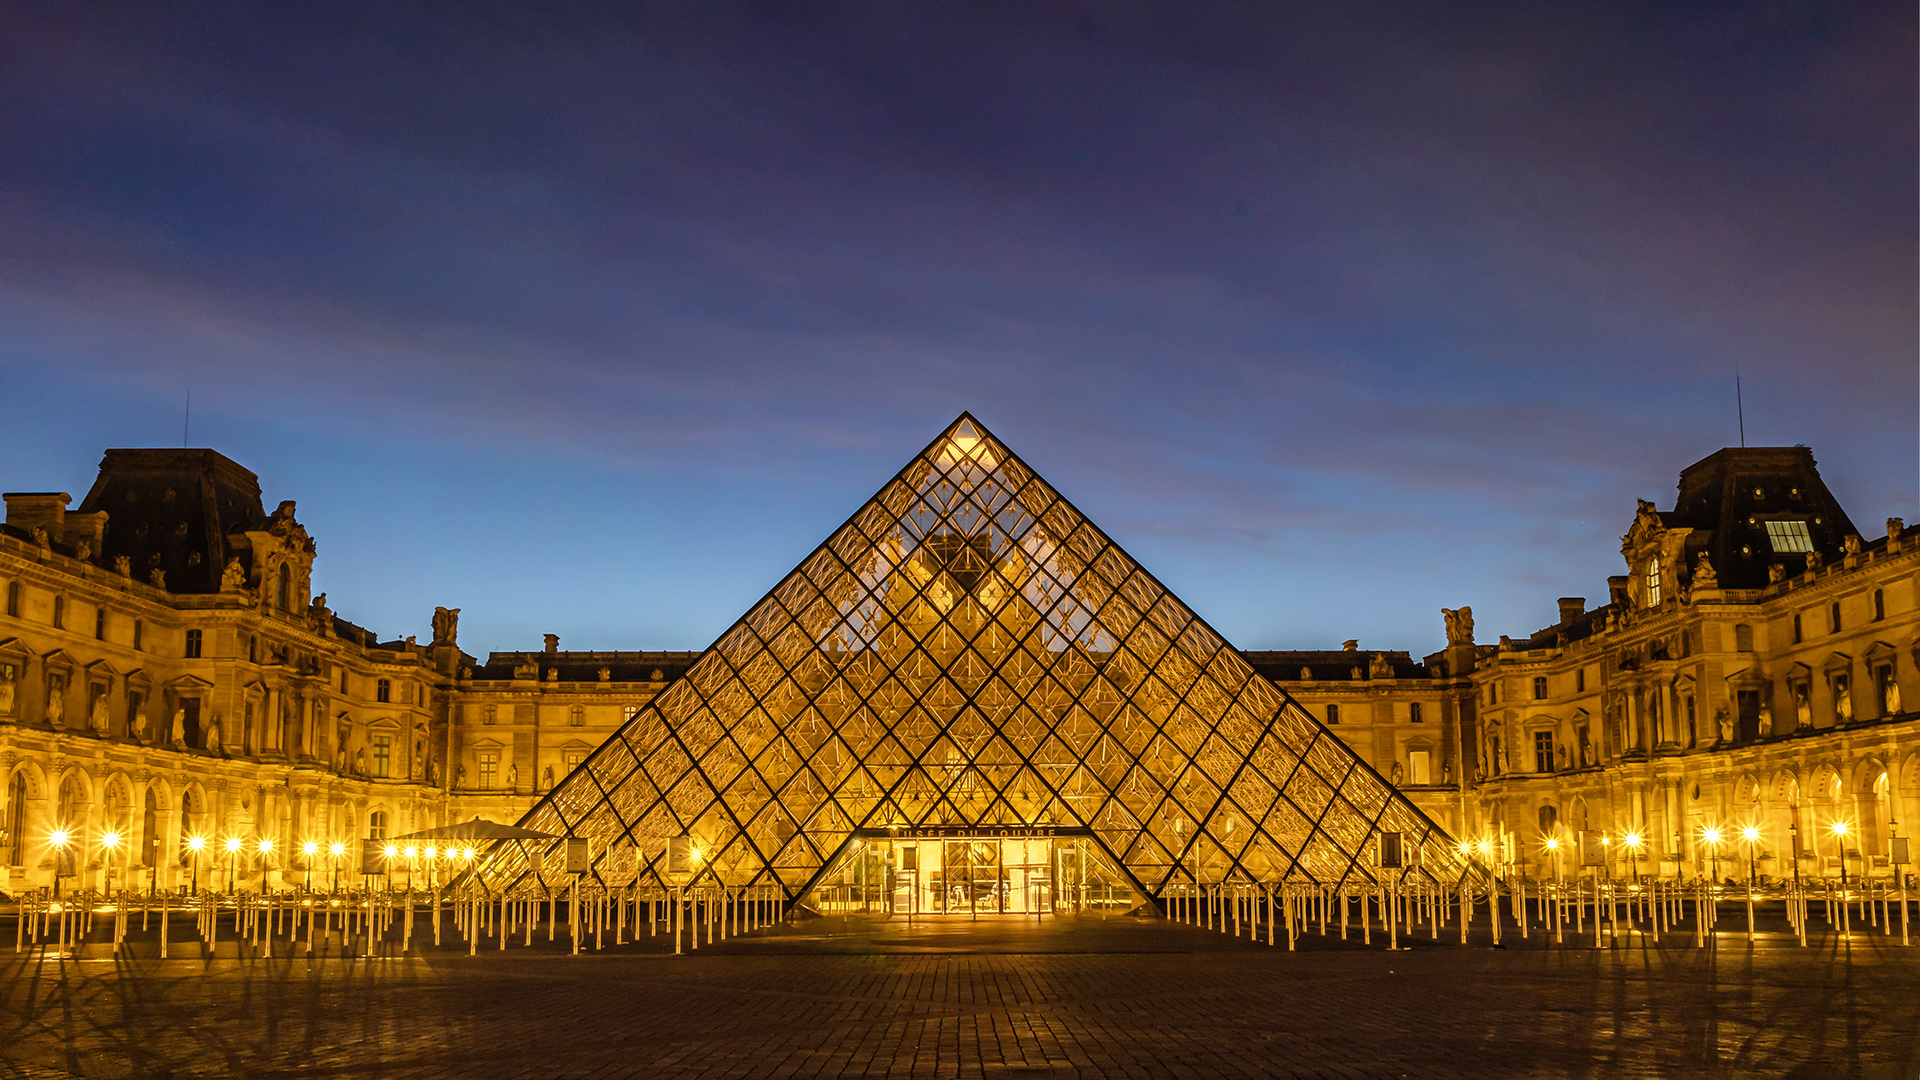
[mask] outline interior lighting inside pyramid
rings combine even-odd
[[[609,887],[766,886],[789,904],[934,912],[1035,912],[1068,903],[1159,904],[1186,890],[1223,885],[1370,883],[1388,874],[1454,882],[1469,869],[1454,843],[1333,735],[1297,705],[973,418],[964,414],[521,820],[523,828],[587,839],[592,878]],[[492,893],[567,880],[563,842],[496,845],[473,879]],[[1406,858],[1395,868],[1378,866],[1381,833],[1397,833]]]

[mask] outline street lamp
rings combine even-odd
[[[399,850],[396,845],[389,844],[384,847],[383,854],[383,871],[385,875],[387,892],[391,893],[391,873],[393,860],[397,857]]]
[[[70,832],[63,828],[56,828],[49,833],[48,841],[56,851],[54,888],[53,895],[57,899],[59,894],[62,871],[66,864],[67,850],[72,840]]]
[[[104,861],[105,887],[107,893],[111,895],[111,858],[113,854],[118,852],[122,839],[119,833],[113,830],[109,830],[100,837],[101,846],[109,853]],[[127,874],[130,876],[130,866]]]
[[[200,856],[206,845],[206,837],[198,835],[192,835],[187,838],[187,845],[192,856],[192,876],[191,891],[197,895],[197,880]]]
[[[1716,826],[1705,826],[1700,830],[1699,837],[1708,848],[1711,868],[1711,877],[1717,885],[1718,880],[1717,863],[1718,849],[1723,837],[1722,831]]]
[[[1749,890],[1751,891],[1757,876],[1755,865],[1755,850],[1761,834],[1757,826],[1747,825],[1742,830],[1742,838],[1747,843],[1749,851]]]
[[[256,848],[260,860],[261,882],[261,891],[264,895],[267,891],[267,882],[266,878],[268,870],[267,858],[274,850],[274,843],[270,838],[262,837],[257,840]]]
[[[232,836],[226,840],[225,847],[230,856],[229,893],[234,892],[237,879],[237,858],[243,847],[243,839],[237,836]]]
[[[339,859],[345,851],[345,843],[334,841],[329,846],[330,861],[332,872],[332,882],[331,891],[337,892],[338,880]]]
[[[305,865],[305,890],[311,893],[311,875],[313,858],[317,854],[319,846],[316,842],[308,841],[303,843],[302,849]]]

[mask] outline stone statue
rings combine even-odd
[[[545,767],[543,778],[543,787],[547,790],[551,790],[555,782],[553,767],[549,765]]]
[[[456,767],[455,778],[455,789],[464,789],[466,782],[466,771],[463,764]]]
[[[64,727],[64,686],[56,679],[50,682],[50,691],[46,709],[46,719],[49,725],[58,728]]]
[[[136,741],[145,742],[148,736],[149,720],[144,708],[136,710],[131,723],[131,734]]]
[[[186,739],[185,728],[185,707],[178,707],[171,716],[170,744],[177,748],[184,748]]]
[[[1786,575],[1786,569],[1784,564],[1776,562],[1769,565],[1768,570],[1768,579],[1769,583],[1777,583],[1785,579]]]
[[[1810,573],[1821,569],[1824,563],[1823,557],[1817,549],[1809,551],[1806,555],[1806,570]]]
[[[1857,555],[1861,553],[1863,545],[1861,538],[1857,535],[1848,534],[1843,540],[1843,547],[1846,554],[1851,555]]]
[[[327,595],[324,591],[310,599],[308,610],[308,616],[314,624],[324,627],[330,619],[331,611],[326,605]]]
[[[1719,740],[1721,745],[1730,745],[1734,742],[1735,730],[1735,725],[1728,707],[1722,706],[1716,710],[1715,719],[1719,732]]]
[[[1384,655],[1376,653],[1369,659],[1368,678],[1373,679],[1393,679],[1395,675],[1391,664]]]
[[[1474,622],[1470,606],[1464,606],[1459,609],[1441,609],[1446,629],[1446,637],[1448,645],[1473,645]]]
[[[432,618],[432,646],[456,646],[458,616],[461,609],[436,606]]]
[[[1711,563],[1707,552],[1701,551],[1698,556],[1692,578],[1693,588],[1714,589],[1719,587],[1716,572]]]
[[[109,721],[106,697],[106,693],[99,693],[94,696],[89,713],[89,725],[96,734],[105,735],[109,727]]]
[[[11,665],[0,665],[0,716],[9,716],[13,715],[16,693],[16,683]]]
[[[1566,771],[1569,759],[1568,750],[1565,744],[1561,744],[1556,748],[1557,766],[1559,771]]]
[[[1583,727],[1578,732],[1580,763],[1583,768],[1594,765],[1591,740],[1588,730]]]
[[[609,682],[611,677],[611,672],[610,668],[604,667],[598,668],[598,678],[600,682]]]
[[[433,786],[438,786],[440,782],[440,769],[437,761],[429,759],[426,764],[427,782]]]
[[[166,590],[166,575],[163,569],[155,568],[150,571],[149,577],[151,584],[156,588],[162,590]]]
[[[1402,785],[1404,781],[1404,771],[1402,763],[1397,761],[1393,763],[1390,772],[1390,782],[1397,787]]]
[[[50,548],[50,538],[47,529],[35,526],[29,528],[30,537],[35,544],[44,549]]]
[[[131,577],[131,571],[130,556],[122,555],[116,557],[114,561],[114,568],[117,573],[124,577]]]
[[[410,772],[413,777],[420,778],[425,774],[425,749],[423,741],[415,740]]]
[[[92,554],[92,547],[90,543],[86,541],[80,541],[75,545],[74,556],[77,560],[84,561],[89,561]]]
[[[360,776],[365,776],[367,771],[366,756],[366,751],[364,746],[355,752],[353,770],[354,774]]]
[[[214,713],[205,731],[203,742],[206,750],[212,754],[220,754],[222,745],[221,740],[221,721],[218,713]]]
[[[1449,784],[1453,783],[1453,766],[1450,758],[1442,761],[1441,775],[1443,784]]]
[[[507,786],[509,790],[518,791],[518,771],[517,762],[509,765],[507,776]]]
[[[221,587],[223,591],[236,591],[245,587],[247,575],[238,558],[233,558],[228,561],[223,571],[221,581]]]

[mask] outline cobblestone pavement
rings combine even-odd
[[[132,1076],[379,1077],[774,1077],[1645,1076],[1920,1076],[1920,952],[1865,935],[1803,949],[1783,936],[1729,937],[1716,949],[1694,950],[1689,939],[1600,950],[1516,942],[1508,949],[1430,944],[1397,953],[1311,939],[1296,953],[1167,923],[1120,919],[890,923],[827,919],[719,943],[679,958],[663,951],[665,939],[573,958],[557,945],[467,956],[450,948],[396,959],[121,959],[0,952],[0,1077]]]

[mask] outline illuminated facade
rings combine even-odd
[[[1562,837],[1563,872],[1729,873],[1749,856],[1764,876],[1837,874],[1844,821],[1852,870],[1887,875],[1894,840],[1920,816],[1920,534],[1892,518],[1883,536],[1862,539],[1802,448],[1727,449],[1684,470],[1672,511],[1644,503],[1632,517],[1606,605],[1564,598],[1553,626],[1480,645],[1468,609],[1446,613],[1446,648],[1425,657],[1371,648],[1235,653],[982,430],[945,435],[713,648],[704,653],[532,650],[470,656],[457,646],[457,609],[436,612],[430,641],[381,638],[339,617],[308,586],[317,547],[287,502],[268,512],[253,474],[211,450],[111,450],[77,510],[59,493],[9,494],[0,552],[0,890],[107,885],[298,884],[313,871],[357,872],[356,842],[479,816],[579,825],[611,880],[657,875],[664,846],[680,835],[731,883],[872,891],[890,866],[915,910],[1023,910],[1082,882],[1141,896],[1187,882],[1369,873],[1368,834],[1353,822],[1385,809],[1384,829],[1417,835],[1425,826],[1379,786],[1382,777],[1446,833],[1491,841],[1499,861],[1536,876],[1555,872],[1542,840]],[[189,852],[192,837],[247,839],[245,859]],[[1702,830],[1750,827],[1759,839],[1706,844]],[[58,830],[72,837],[64,863],[46,840]]]

